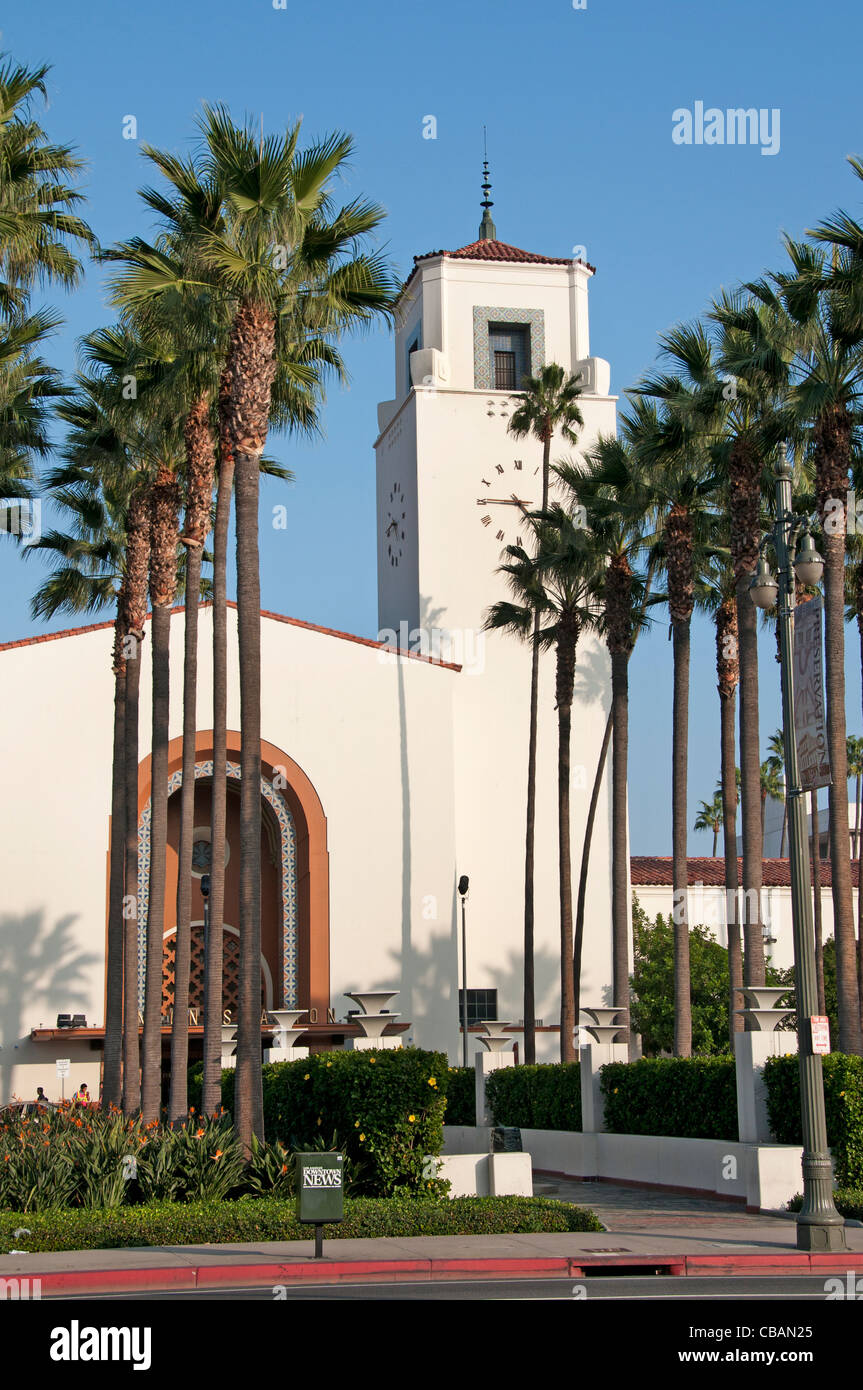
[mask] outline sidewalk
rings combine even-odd
[[[863,1226],[845,1226],[848,1251],[840,1254],[809,1254],[797,1251],[795,1221],[788,1215],[752,1214],[726,1204],[694,1196],[596,1183],[573,1182],[536,1175],[536,1194],[551,1196],[592,1208],[606,1227],[605,1232],[490,1236],[450,1236],[324,1241],[324,1259],[313,1259],[313,1241],[162,1247],[0,1256],[0,1278],[25,1277],[41,1280],[41,1296],[133,1292],[223,1288],[266,1285],[483,1278],[577,1277],[604,1268],[658,1271],[683,1277],[738,1274],[782,1275],[863,1273]]]

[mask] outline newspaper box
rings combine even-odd
[[[344,1217],[344,1156],[340,1153],[326,1152],[296,1154],[297,1186],[297,1215],[300,1222],[318,1226],[326,1223],[341,1222]]]

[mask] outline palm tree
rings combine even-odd
[[[852,857],[859,859],[860,855],[861,835],[861,777],[863,777],[863,738],[849,735],[846,740],[848,775],[856,779],[855,794],[855,822],[852,845]]]
[[[784,736],[782,728],[775,731],[768,741],[768,762],[773,770],[781,780],[783,787],[783,796],[784,808],[779,855],[782,859],[785,855],[785,846],[787,826],[787,802],[784,792],[785,779],[784,772]]]
[[[258,140],[252,127],[237,128],[223,107],[204,109],[202,171],[206,183],[219,191],[223,223],[215,228],[210,207],[194,233],[199,260],[207,269],[207,288],[230,307],[231,322],[220,406],[235,468],[238,621],[241,678],[240,1008],[235,1095],[237,1129],[246,1144],[263,1134],[260,1052],[260,592],[257,527],[259,471],[270,418],[280,327],[289,332],[302,324],[299,347],[307,340],[312,320],[318,335],[326,337],[392,309],[393,288],[381,258],[356,253],[357,240],[377,227],[383,214],[376,205],[356,202],[331,215],[331,182],[353,150],[349,136],[335,135],[299,154],[299,122],[282,136]],[[165,288],[152,281],[139,286],[144,298]]]
[[[701,808],[694,823],[694,830],[699,831],[710,830],[713,834],[713,841],[712,856],[716,857],[717,846],[719,831],[723,822],[723,801],[721,791],[717,789],[711,802],[703,801],[699,803]]]
[[[577,441],[576,429],[584,423],[577,401],[580,394],[579,378],[566,373],[559,364],[549,363],[542,368],[538,377],[525,379],[523,393],[515,398],[516,404],[508,425],[509,432],[519,439],[531,436],[543,445],[541,511],[545,512],[548,506],[551,445],[556,432],[566,443],[573,444]],[[534,616],[532,640],[525,845],[524,934],[524,1035],[525,1063],[535,1063],[534,881],[536,786],[536,762],[539,672],[539,613]]]
[[[586,887],[592,825],[609,737],[613,737],[612,768],[612,890],[613,998],[626,1024],[617,1037],[628,1040],[629,976],[628,745],[628,663],[643,620],[654,570],[645,578],[632,567],[645,543],[649,500],[645,478],[632,446],[627,440],[601,436],[580,465],[558,464],[552,470],[568,490],[574,505],[583,507],[595,551],[606,559],[601,626],[610,655],[612,674],[612,701],[585,832],[574,935],[574,980],[575,1018],[579,1018],[581,965]]]
[[[35,284],[56,283],[71,289],[79,280],[82,267],[75,253],[79,244],[88,249],[96,243],[91,230],[73,211],[83,198],[68,182],[83,166],[70,147],[51,144],[32,114],[33,98],[37,93],[46,98],[47,65],[31,70],[7,60],[0,65],[0,316],[17,322],[26,316],[30,290]]]
[[[689,429],[687,418],[693,392],[712,371],[710,346],[702,329],[697,325],[675,328],[668,339],[680,361],[686,362],[689,381],[670,375],[650,376],[639,385],[632,413],[624,416],[624,432],[636,442],[640,455],[651,467],[650,484],[653,511],[657,519],[657,535],[654,545],[667,575],[667,601],[672,631],[674,675],[672,757],[672,817],[675,947],[675,1056],[691,1055],[691,1010],[689,958],[687,814],[688,719],[691,620],[694,609],[698,570],[710,554],[717,529],[710,510],[717,485],[707,451]]]
[[[712,615],[715,631],[716,673],[720,707],[720,775],[714,795],[720,806],[723,837],[726,933],[729,971],[729,1034],[732,1045],[735,1032],[743,1031],[743,1019],[738,1011],[742,1006],[743,964],[738,905],[739,880],[736,825],[741,771],[736,765],[735,710],[737,687],[739,683],[739,661],[735,578],[727,543],[728,537],[725,517],[721,517],[719,537],[724,544],[705,566],[696,591],[697,607]]]
[[[764,831],[764,822],[767,798],[779,802],[784,801],[784,788],[781,778],[773,762],[769,759],[761,763],[760,772],[762,838]]]
[[[570,762],[571,724],[577,645],[583,630],[596,625],[599,608],[598,597],[601,570],[586,530],[557,503],[540,513],[531,514],[537,538],[534,556],[520,546],[506,547],[507,560],[499,569],[506,574],[516,602],[497,603],[490,609],[485,626],[490,630],[503,630],[556,653],[556,706],[558,713],[558,829],[561,954],[561,1062],[575,1061],[574,1031],[577,1020],[574,992],[570,804],[571,767]],[[539,617],[538,639],[533,638]]]
[[[844,651],[845,575],[845,523],[853,438],[863,381],[863,317],[845,287],[849,253],[843,241],[833,242],[833,269],[820,249],[785,238],[791,269],[772,276],[783,306],[799,335],[799,347],[794,363],[789,405],[795,422],[809,432],[815,473],[815,492],[824,545],[825,653],[827,736],[832,778],[828,793],[840,1044],[842,1051],[861,1054],[863,1047],[852,900],[848,821]],[[831,241],[829,226],[818,231],[822,240]]]

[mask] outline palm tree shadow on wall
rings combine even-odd
[[[90,992],[86,985],[88,970],[99,961],[98,954],[78,951],[73,930],[78,914],[63,915],[50,929],[46,925],[44,912],[40,910],[22,916],[10,914],[0,916],[0,1067],[0,1099],[8,1100],[12,1069],[20,1056],[15,1047],[28,1036],[23,1020],[25,1009],[29,1018],[36,1016],[48,1026],[55,1026],[57,1013],[83,1011],[90,1002]],[[54,1061],[48,1050],[45,1055],[46,1063]]]
[[[452,1040],[450,1047],[450,1063],[461,1066],[462,1054],[458,995],[454,987],[456,969],[460,969],[460,925],[453,930],[435,937],[427,950],[412,949],[410,959],[410,979],[403,968],[403,989],[422,1016],[431,1020],[440,1020],[443,1000],[451,1013],[448,1035]],[[471,970],[471,934],[470,911],[468,906],[467,928],[468,952],[467,988],[498,989],[498,1016],[503,1021],[517,1022],[521,1011],[505,1013],[506,1000],[520,1001],[523,991],[523,961],[520,955],[511,952],[508,964]],[[546,1024],[558,1024],[560,967],[558,954],[540,946],[536,953],[537,999],[548,1004],[548,1012],[537,1011]],[[475,1053],[481,1050],[473,1034],[468,1044],[468,1063],[472,1066]],[[404,1021],[414,1022],[412,1013],[403,1012]],[[400,956],[394,950],[391,957],[398,965]],[[415,1031],[410,1031],[406,1036],[416,1037]],[[520,1035],[514,1035],[516,1041],[521,1042]],[[519,1057],[523,1062],[523,1045]]]

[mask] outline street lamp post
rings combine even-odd
[[[463,874],[458,881],[458,892],[461,898],[462,920],[462,1021],[463,1043],[463,1066],[468,1067],[468,1018],[467,995],[465,902],[469,887],[469,877]]]
[[[772,544],[777,560],[779,584],[773,579],[763,553],[750,585],[750,596],[759,607],[770,608],[778,601],[784,746],[789,843],[803,1145],[804,1202],[797,1218],[797,1249],[813,1251],[845,1250],[844,1222],[833,1203],[831,1162],[827,1142],[821,1058],[813,1052],[810,1019],[818,1013],[810,875],[804,793],[800,784],[794,704],[794,638],[795,574],[806,586],[819,583],[824,565],[815,548],[806,520],[792,511],[792,467],[786,458],[776,464],[776,518],[773,530],[761,544]]]

